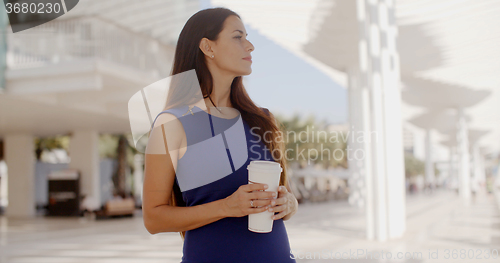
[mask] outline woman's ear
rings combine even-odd
[[[213,53],[210,42],[207,38],[203,38],[201,39],[199,47],[200,49],[205,55],[210,57]]]

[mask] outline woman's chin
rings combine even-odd
[[[252,69],[250,67],[248,70],[243,73],[243,75],[250,75],[252,73]]]
[[[238,76],[242,76],[249,75],[252,73],[252,70],[249,66],[248,68],[240,70],[241,71],[236,72],[237,77]]]

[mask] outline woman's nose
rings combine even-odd
[[[254,47],[252,43],[249,41],[248,40],[249,44],[249,49],[247,50],[251,51],[254,51]]]

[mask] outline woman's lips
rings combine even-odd
[[[245,60],[252,62],[251,57],[244,57],[246,58],[242,58]]]

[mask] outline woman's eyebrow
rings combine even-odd
[[[241,30],[237,29],[234,31],[232,32],[238,31],[243,34],[244,32]],[[248,33],[245,35],[248,36]]]

